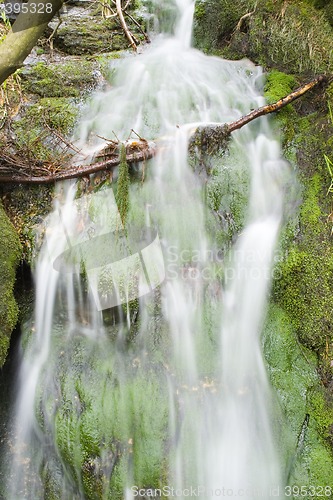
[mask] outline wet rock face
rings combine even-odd
[[[49,36],[55,30],[53,36],[53,46],[67,54],[80,56],[98,54],[125,49],[129,48],[129,44],[117,17],[113,16],[110,11],[102,12],[101,7],[93,9],[87,8],[86,3],[81,6],[70,6],[61,14],[59,20],[55,19],[49,24]],[[135,24],[129,19],[127,19],[128,25],[131,31],[138,41],[142,41],[143,35]]]
[[[60,27],[55,37],[54,43],[57,48],[69,54],[78,55],[100,53],[123,49],[127,47],[127,43],[117,25],[113,20],[94,19],[68,15],[65,21]],[[113,31],[118,28],[119,33]]]

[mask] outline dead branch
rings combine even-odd
[[[73,166],[70,168],[62,170],[57,170],[53,172],[48,171],[48,175],[36,175],[30,176],[26,171],[22,176],[22,171],[18,170],[16,175],[12,170],[10,175],[0,176],[0,182],[17,184],[21,183],[38,184],[48,184],[63,180],[77,178],[96,173],[102,170],[109,170],[119,165],[120,161],[120,155],[118,150],[115,155],[107,156],[106,154],[104,159],[96,163],[85,165]],[[145,141],[144,147],[136,149],[127,153],[126,157],[127,163],[135,163],[150,159],[156,155],[157,149],[156,144],[151,141],[149,142]],[[4,170],[3,165],[0,164],[0,172]],[[36,167],[34,164],[33,172],[36,172]],[[97,158],[102,157],[100,153]],[[7,159],[10,161],[13,159],[9,158]]]
[[[325,75],[322,75],[308,83],[300,87],[285,97],[281,99],[275,103],[266,105],[259,108],[255,110],[244,116],[238,120],[228,125],[228,132],[229,134],[238,129],[242,127],[251,121],[261,116],[275,112],[281,109],[289,104],[303,95],[307,92],[320,84],[326,84],[329,82],[329,78]]]
[[[26,154],[13,154],[11,150],[0,150],[0,183],[18,183],[43,184],[52,183],[62,180],[83,177],[104,170],[110,170],[120,164],[120,141],[105,139],[107,143],[95,156],[92,163],[86,164],[72,165],[76,155],[81,157],[82,162],[82,153],[67,141],[61,137],[59,133],[55,133],[58,148],[62,146],[64,150],[63,156],[53,161],[40,161],[35,158],[27,158]],[[190,147],[194,145],[207,150],[215,150],[224,147],[230,137],[231,133],[259,117],[278,111],[303,95],[317,85],[329,83],[330,79],[325,76],[320,76],[313,80],[275,103],[263,106],[251,112],[230,124],[216,124],[200,126],[193,133],[190,140]],[[161,147],[161,141],[148,141],[138,136],[138,140],[126,141],[126,156],[128,164],[139,162],[153,158]]]
[[[145,39],[147,43],[151,43],[151,41],[149,37],[142,28],[139,22],[132,16],[126,11],[124,11],[125,15],[129,17],[129,18],[138,28],[140,32],[141,32]]]
[[[136,51],[137,47],[132,35],[130,31],[127,26],[123,13],[123,11],[121,5],[121,0],[116,0],[116,6],[119,19],[125,33],[134,51]],[[128,4],[128,2],[124,8],[124,10],[125,10]]]
[[[237,120],[229,124],[211,125],[206,125],[198,127],[191,139],[191,143],[198,143],[205,147],[211,146],[211,151],[224,146],[231,133],[247,124],[257,118],[261,116],[276,112],[289,104],[303,95],[307,92],[320,84],[327,84],[329,81],[329,77],[322,75],[300,87],[285,97],[275,103],[266,105],[254,110]]]

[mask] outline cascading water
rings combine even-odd
[[[233,134],[229,155],[203,153],[194,143],[189,157],[189,137],[198,124],[230,122],[263,103],[259,93],[262,77],[261,70],[248,61],[231,62],[204,55],[190,47],[194,0],[177,0],[169,4],[179,12],[174,35],[160,34],[143,54],[121,61],[112,90],[96,95],[80,128],[80,143],[95,151],[101,144],[91,135],[127,137],[132,128],[145,139],[164,138],[164,146],[151,162],[144,182],[130,185],[130,207],[125,234],[121,238],[114,228],[120,224],[110,188],[75,201],[74,185],[60,187],[56,209],[45,222],[46,239],[36,265],[36,309],[33,324],[26,336],[15,416],[8,486],[8,499],[134,498],[139,491],[167,487],[178,497],[195,496],[201,499],[225,495],[250,499],[267,498],[283,484],[271,426],[271,394],[261,350],[260,335],[271,278],[274,250],[282,213],[282,193],[286,167],[280,158],[280,149],[265,117]],[[234,200],[226,187],[231,170],[249,197],[244,226],[229,257],[220,255],[226,232],[236,224],[231,215]],[[108,307],[95,300],[105,292],[110,265],[125,258],[125,269],[120,274],[125,284],[113,278],[114,295]],[[144,273],[135,286],[126,272],[136,254],[139,267],[144,262]],[[144,282],[155,269],[155,285],[148,294]],[[139,235],[145,245],[138,252],[134,235]],[[153,254],[144,253],[157,233]],[[215,183],[213,190],[205,172],[209,168]],[[212,212],[206,209],[205,197],[209,199]],[[75,246],[82,245],[76,262]]]

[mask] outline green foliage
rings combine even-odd
[[[249,0],[236,0],[233,2],[226,0],[215,0],[208,2],[204,0],[198,0],[196,4],[194,22],[194,34],[195,44],[204,50],[211,51],[222,47],[224,42],[227,42],[235,28],[239,19],[245,14],[253,9],[256,2]]]
[[[3,208],[0,202],[0,233],[1,237],[0,244],[0,274],[1,278],[0,285],[0,367],[2,367],[7,355],[10,339],[10,335],[16,324],[18,316],[18,308],[14,296],[13,291],[15,280],[15,273],[21,252],[21,248],[18,237]]]

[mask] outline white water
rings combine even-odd
[[[94,150],[100,145],[95,136],[128,138],[131,128],[147,139],[166,136],[169,144],[150,164],[148,178],[142,186],[132,188],[129,228],[145,213],[147,205],[163,246],[166,278],[161,287],[164,347],[159,364],[164,376],[158,377],[162,393],[168,394],[169,443],[168,448],[168,477],[164,484],[182,490],[200,487],[199,498],[208,498],[224,488],[236,496],[248,499],[269,498],[271,490],[281,486],[281,465],[277,456],[271,424],[271,392],[262,356],[260,338],[269,288],[275,246],[283,208],[283,185],[286,167],[280,158],[280,148],[264,118],[234,133],[231,158],[214,159],[214,167],[232,168],[236,161],[241,162],[241,172],[250,179],[246,226],[236,241],[232,258],[222,263],[215,257],[219,249],[213,230],[208,229],[210,218],[204,200],[205,188],[188,164],[188,140],[194,124],[232,121],[263,102],[260,92],[262,81],[261,70],[248,61],[230,62],[206,56],[190,48],[191,26],[194,4],[192,0],[175,0],[179,13],[174,36],[160,34],[142,55],[122,61],[113,88],[96,96],[80,129],[80,143]],[[118,328],[115,345],[108,340],[108,329],[93,302],[87,301],[80,286],[78,274],[62,274],[54,270],[52,257],[66,249],[63,224],[56,210],[46,222],[50,235],[39,256],[36,268],[36,307],[34,327],[22,362],[18,400],[15,412],[17,442],[14,447],[8,490],[8,500],[49,498],[40,473],[53,469],[58,484],[62,484],[61,499],[85,498],[82,470],[66,471],[60,445],[56,440],[61,395],[72,394],[71,406],[77,404],[78,392],[67,380],[78,373],[87,386],[94,377],[92,355],[106,363],[106,358],[112,358],[124,387],[131,375],[125,365],[138,363],[149,381],[151,365],[143,359],[156,354],[152,346],[150,299],[141,298],[140,329],[130,355],[124,353],[124,332],[133,319],[128,314]],[[68,229],[79,238],[90,231],[73,210],[73,186],[68,189],[62,215]],[[123,486],[125,498],[132,498],[136,463]],[[83,360],[77,361],[76,343],[85,338]],[[44,417],[35,418],[35,407],[42,410]],[[225,274],[225,287],[221,285],[221,268]],[[141,401],[136,401],[133,409],[139,411]],[[208,329],[207,315],[214,317]],[[147,435],[147,441],[154,441],[154,436]],[[127,416],[125,426],[132,427]]]

